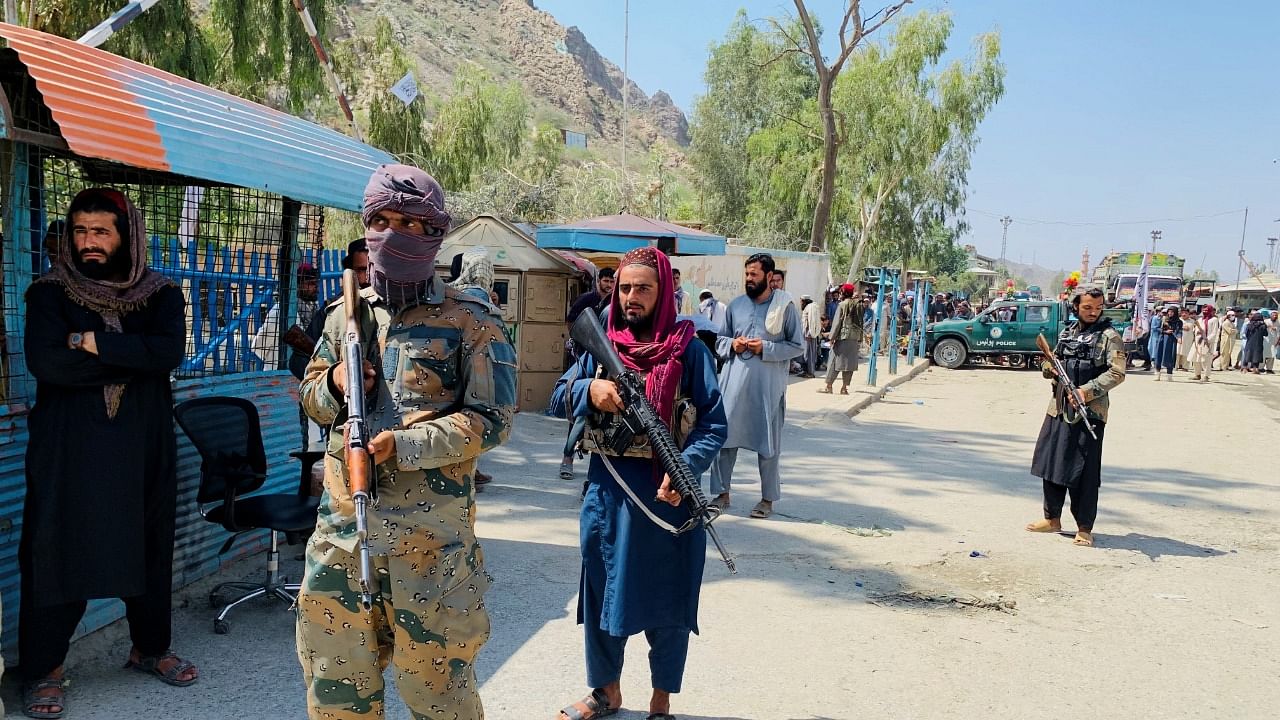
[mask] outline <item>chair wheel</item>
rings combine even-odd
[[[214,622],[214,633],[222,635],[228,634],[230,629],[228,621],[215,619]]]

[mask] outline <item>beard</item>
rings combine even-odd
[[[82,253],[77,253],[74,257],[74,263],[78,271],[88,279],[96,281],[107,281],[127,277],[132,268],[132,264],[127,252],[123,248],[117,250],[109,256],[105,262],[91,261],[85,261],[82,257]]]
[[[643,335],[648,333],[652,330],[653,324],[653,313],[642,315],[626,312],[624,315],[624,322],[631,331],[633,335]]]
[[[745,291],[748,296],[753,299],[759,298],[765,291],[768,286],[767,281],[762,281],[758,283],[754,283],[750,281],[745,281]]]

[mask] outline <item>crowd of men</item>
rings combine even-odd
[[[1152,310],[1148,334],[1139,338],[1136,359],[1144,360],[1143,370],[1155,369],[1155,380],[1173,380],[1175,371],[1192,372],[1194,381],[1209,382],[1213,371],[1235,371],[1254,374],[1275,374],[1276,359],[1280,357],[1280,311],[1263,308],[1247,310],[1241,307],[1229,307],[1220,318],[1215,306],[1206,304],[1196,313],[1189,309],[1169,306],[1160,311]]]

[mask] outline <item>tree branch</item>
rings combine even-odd
[[[811,52],[809,53],[814,60],[820,78],[824,76],[828,69],[820,51],[820,46],[813,23],[803,0],[794,0],[795,5],[810,46]]]
[[[841,52],[843,55],[848,47],[847,30],[851,20],[855,30],[861,27],[861,13],[860,4],[861,0],[851,0],[842,19],[837,36],[840,42]],[[856,44],[858,38],[855,36],[854,43]]]
[[[860,36],[865,36],[873,33],[885,24],[900,12],[906,5],[911,3],[914,0],[902,0],[895,4],[884,8],[867,20],[872,21],[879,15],[884,14],[884,16],[870,26],[864,26],[860,32]]]
[[[791,122],[808,131],[808,136],[820,142],[824,142],[824,138],[816,133],[816,131],[812,126],[792,117],[780,112],[776,112],[775,114],[783,119]]]
[[[846,39],[843,34],[844,26],[842,22],[841,53],[831,66],[833,74],[838,74],[843,65],[860,43],[863,38],[873,33],[898,14],[907,5],[914,0],[900,0],[894,4],[881,9],[865,21],[861,19],[860,8],[860,0],[856,0],[851,7],[855,17],[852,40],[846,43]],[[867,22],[873,23],[868,27]]]
[[[811,51],[807,49],[805,45],[795,38],[774,18],[770,17],[768,21],[773,26],[775,31],[785,37],[788,42],[792,44],[794,50],[799,53],[807,55],[812,55]]]
[[[769,60],[763,63],[752,63],[753,66],[759,69],[763,69],[768,67],[779,60],[791,54],[795,54],[808,55],[802,49],[794,47],[786,48]]]

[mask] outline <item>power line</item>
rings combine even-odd
[[[1216,218],[1245,212],[1243,208],[1201,215],[1176,218],[1162,218],[1119,221],[1086,221],[1046,220],[1014,216],[1012,220],[1022,224],[1041,225],[1056,225],[1076,227],[1099,226],[1115,226],[1165,223],[1188,222]],[[965,211],[1002,220],[1009,216],[999,213],[994,213],[978,209],[965,207]]]

